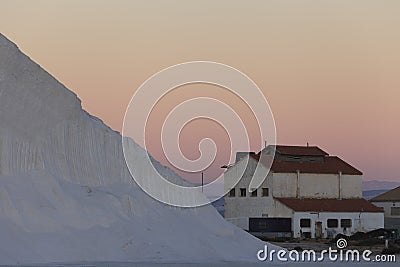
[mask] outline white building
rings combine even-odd
[[[392,229],[396,229],[400,230],[400,186],[396,188],[382,194],[370,200],[373,204],[384,209],[385,228]]]
[[[235,164],[229,166],[225,174],[225,185],[229,186],[229,182],[240,176],[239,169],[246,167],[245,171],[240,180],[234,187],[224,189],[230,192],[225,196],[225,218],[241,228],[251,232],[278,233],[289,234],[295,237],[305,236],[314,238],[334,236],[339,233],[350,234],[359,231],[367,231],[384,227],[383,211],[362,198],[362,173],[336,156],[331,156],[320,148],[312,146],[269,146],[257,154],[250,152],[238,152]],[[265,179],[259,188],[249,188],[250,181],[253,177],[255,169],[260,162],[259,168],[265,169],[262,175],[266,175]],[[260,153],[270,154],[275,148],[275,156],[269,174],[267,169],[260,160]]]

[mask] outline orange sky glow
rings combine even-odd
[[[169,66],[188,61],[203,60],[220,62],[239,69],[257,83],[271,106],[277,129],[277,143],[282,144],[304,145],[308,142],[344,159],[362,171],[366,180],[400,181],[398,162],[400,127],[400,1],[345,0],[329,1],[197,1],[104,1],[50,0],[34,1],[4,0],[0,3],[0,32],[18,45],[20,49],[80,97],[86,110],[99,117],[113,129],[121,131],[123,116],[130,99],[135,91],[148,77]],[[164,115],[181,101],[196,96],[208,96],[223,100],[232,105],[245,119],[252,139],[257,137],[257,128],[248,108],[234,97],[214,86],[195,85],[182,87],[180,91],[170,93],[161,104],[159,116],[153,116],[149,138],[152,142],[148,149],[159,160],[166,164],[160,144],[160,124]],[[227,163],[229,140],[222,128],[209,121],[198,119],[185,127],[180,140],[183,153],[192,160],[198,157],[198,141],[205,137],[214,138],[220,152],[214,164],[206,172],[208,182],[220,171],[218,167]],[[195,180],[198,174],[192,174],[189,179]],[[261,148],[253,145],[254,151]]]

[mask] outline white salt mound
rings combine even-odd
[[[147,196],[133,181],[126,167],[122,152],[121,136],[82,109],[80,99],[19,50],[17,46],[0,34],[0,264],[97,261],[180,262],[256,261],[256,253],[264,245],[259,240],[226,222],[212,206],[197,208],[175,208],[160,203]],[[171,179],[180,179],[170,170],[156,162],[158,170]],[[134,144],[138,159],[146,157],[146,151]]]

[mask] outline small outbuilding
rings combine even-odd
[[[393,189],[373,198],[373,199],[369,200],[376,206],[383,208],[384,212],[385,228],[392,229],[396,229],[400,230],[400,186]]]

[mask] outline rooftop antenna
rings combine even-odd
[[[264,148],[267,148],[267,141],[265,139],[264,144]]]
[[[307,147],[309,147],[309,142],[307,142]]]

